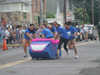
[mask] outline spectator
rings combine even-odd
[[[9,22],[9,25],[8,23],[7,28],[10,27],[11,30],[12,28],[11,22]]]
[[[81,31],[80,31],[82,35],[83,32],[84,37],[84,41],[87,41],[88,43],[88,30],[89,32],[88,28],[83,25]]]
[[[14,44],[12,42],[14,39],[13,34],[13,30],[10,30],[10,34],[8,40],[9,38],[9,44]]]
[[[0,28],[1,30],[2,23],[0,20]]]
[[[77,24],[76,28],[79,33],[80,33],[81,30]]]
[[[2,18],[2,22],[4,26],[4,29],[6,29],[6,23],[4,19],[5,18]]]
[[[24,39],[25,29],[26,31],[26,26],[24,26],[22,30],[22,36]]]
[[[14,40],[14,44],[15,44],[15,40],[16,34],[16,26],[14,26],[13,33]]]
[[[22,35],[22,27],[21,24],[19,29],[20,31],[20,41],[21,45],[23,42],[22,38],[23,40]]]
[[[39,28],[36,28],[36,33],[38,40],[40,37],[40,33]]]
[[[19,24],[18,26],[17,24],[17,28],[15,34],[16,32],[15,43],[18,44],[19,44],[20,36]]]
[[[95,27],[93,31],[94,35],[95,33],[96,41],[98,37],[98,31],[96,27]]]
[[[9,42],[8,37],[9,39],[10,32],[10,28],[8,27],[6,31],[5,29],[5,36],[6,42],[8,45]]]
[[[12,27],[13,31],[15,26],[16,28],[16,23],[14,23]]]
[[[1,39],[1,43],[3,43],[3,39],[5,35],[4,28],[4,26],[2,24],[0,31]]]

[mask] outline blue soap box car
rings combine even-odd
[[[54,54],[56,54],[59,41],[59,40],[54,41],[53,39],[36,39],[32,40],[32,42],[29,47],[29,52],[33,60],[33,58],[36,58],[38,60],[40,58],[56,58],[56,55]],[[61,57],[61,51],[60,49],[59,57]]]

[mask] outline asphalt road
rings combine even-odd
[[[79,59],[75,59],[75,55],[73,49],[71,52],[69,57],[67,57],[66,53],[63,49],[62,52],[62,57],[59,59],[43,59],[37,60],[33,59],[33,60],[31,59],[29,53],[28,56],[29,57],[25,58],[23,57],[24,51],[23,53],[23,48],[21,47],[18,48],[5,51],[0,51],[0,75],[100,75],[100,42],[96,41],[92,41],[87,42],[78,42],[76,46],[77,46]]]

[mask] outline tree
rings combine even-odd
[[[85,22],[83,22],[84,20],[84,10],[85,9],[81,8],[74,7],[74,11],[75,19],[80,19],[81,20],[81,24]],[[86,23],[90,23],[89,22],[90,19],[88,14],[86,12],[86,20],[85,18],[86,22]]]
[[[85,3],[85,7],[86,7],[86,16],[88,14],[88,17],[90,18],[87,20],[86,18],[86,22],[88,22],[89,19],[89,23],[91,23],[92,24],[92,0],[85,0],[87,2]],[[98,2],[99,0],[94,0],[94,25],[97,25],[99,21],[99,8],[98,8],[99,2]],[[77,8],[83,8],[84,7],[84,0],[70,0],[74,4],[75,7],[77,7]],[[83,21],[82,18],[81,21]],[[87,17],[86,17],[87,18]]]
[[[47,12],[46,14],[46,18],[55,18],[55,14],[53,13],[51,13]]]

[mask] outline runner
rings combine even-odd
[[[42,33],[42,37],[40,38],[44,39],[46,38],[49,39],[54,37],[54,36],[51,31],[46,27],[48,26],[43,24],[41,25]]]
[[[53,25],[49,24],[48,25],[48,30],[49,28],[55,37],[56,35],[56,29]]]
[[[36,30],[35,32],[34,27],[35,29],[34,24],[30,24],[30,27],[26,29],[23,42],[23,46],[24,52],[25,52],[24,57],[27,57],[27,50],[26,46],[28,42],[30,44],[31,43],[33,39],[33,34],[35,36],[35,40],[37,38],[36,34]]]
[[[69,36],[65,30],[65,29],[60,26],[58,24],[54,25],[57,30],[57,34],[54,39],[55,41],[58,37],[60,33],[60,39],[57,51],[56,56],[58,58],[59,58],[60,48],[61,50],[61,46],[64,42],[64,48],[66,51],[68,55],[69,53],[69,52],[67,48],[66,47],[68,43],[69,37]]]
[[[68,45],[70,51],[72,49],[71,44],[73,46],[75,53],[75,59],[77,59],[78,58],[77,51],[75,44],[76,44],[76,40],[75,36],[77,33],[77,29],[69,25],[72,23],[69,21],[70,22],[66,22],[65,25],[65,29],[69,36],[69,40]]]

